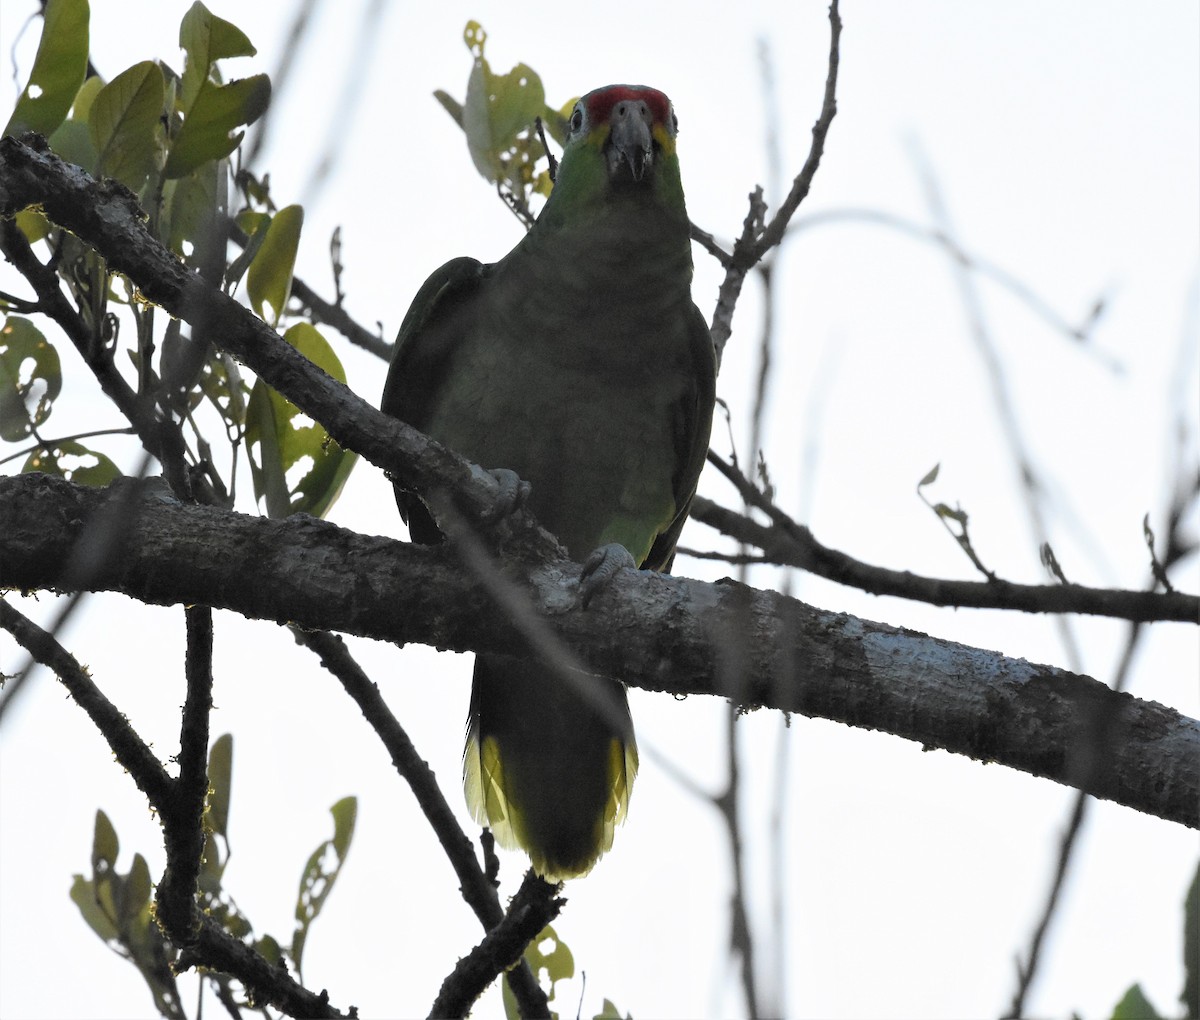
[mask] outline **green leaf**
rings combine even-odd
[[[103,810],[98,809],[96,813],[92,854],[92,866],[94,871],[109,871],[114,867],[119,853],[119,841],[114,828]]]
[[[34,131],[49,137],[65,118],[85,78],[89,51],[89,6],[87,0],[48,0],[45,6],[43,31],[28,83],[20,96],[3,134],[17,136],[26,131]]]
[[[185,14],[180,25],[179,44],[187,56],[184,78],[184,103],[190,105],[201,89],[212,67],[218,60],[241,56],[253,56],[258,52],[245,34],[233,24],[212,14],[203,3],[196,0]]]
[[[111,919],[99,905],[94,882],[83,878],[81,874],[75,874],[69,894],[71,899],[76,905],[86,922],[99,937],[106,942],[116,940],[119,934]]]
[[[292,942],[292,958],[299,975],[301,970],[303,952],[310,926],[319,914],[338,877],[352,841],[357,811],[357,797],[350,796],[340,800],[330,808],[334,821],[334,837],[321,843],[310,856],[301,877],[295,915],[297,923]],[[333,860],[328,859],[332,850]]]
[[[276,939],[269,934],[265,934],[254,942],[254,947],[258,953],[274,966],[278,966],[283,961],[283,952]]]
[[[537,980],[541,983],[541,972],[545,971],[550,984],[547,996],[548,1001],[554,1001],[556,982],[574,977],[575,969],[573,955],[566,943],[561,940],[551,925],[547,925],[527,947],[523,955]],[[506,981],[503,987],[506,1012],[508,1011],[508,1001],[512,994]],[[516,1006],[515,997],[511,1001],[515,1011]]]
[[[233,739],[231,734],[223,734],[214,742],[210,751],[208,766],[209,784],[210,788],[207,805],[207,820],[213,831],[227,839],[227,832],[231,787]]]
[[[222,159],[235,149],[244,135],[236,128],[255,122],[267,108],[271,91],[269,77],[262,74],[224,84],[218,80],[215,65],[220,59],[254,55],[257,51],[241,30],[211,13],[204,4],[196,0],[181,21],[179,43],[187,55],[179,95],[183,122],[172,142],[164,173],[167,178],[182,177],[209,160]]]
[[[51,228],[50,223],[42,213],[30,207],[16,214],[15,221],[17,226],[31,245],[47,236]]]
[[[617,1006],[610,999],[604,998],[601,1012],[595,1015],[593,1020],[630,1020],[627,1014],[623,1016]]]
[[[51,148],[65,160],[81,167],[91,173],[95,172],[98,156],[90,135],[88,124],[91,109],[95,98],[103,88],[104,82],[98,75],[92,75],[83,83],[75,97],[71,114],[48,138]]]
[[[290,294],[295,263],[304,217],[303,208],[298,205],[290,205],[278,211],[271,220],[264,240],[250,265],[247,275],[247,292],[251,305],[258,315],[274,327],[278,322]],[[264,313],[264,305],[271,305],[271,316]]]
[[[1187,1020],[1200,1020],[1200,863],[1197,868],[1185,900],[1184,911],[1184,955],[1185,981],[1181,996]]]
[[[250,265],[257,255],[266,239],[272,219],[269,214],[247,211],[237,214],[236,223],[248,236],[248,240],[242,252],[228,265],[224,277],[224,283],[227,293],[233,294]]]
[[[67,119],[49,137],[49,145],[63,160],[81,167],[90,173],[95,171],[97,156],[86,122],[74,119]]]
[[[180,179],[169,181],[164,189],[164,198],[169,212],[161,227],[164,241],[177,254],[190,260],[193,264],[202,251],[207,250],[207,239],[212,236],[218,201],[220,166],[217,162],[209,162]]]
[[[165,96],[165,83],[159,66],[151,61],[143,61],[125,70],[99,92],[92,103],[88,123],[91,140],[98,154],[96,174],[118,179],[136,193],[149,175],[157,166],[163,147],[160,124]]]
[[[213,350],[203,369],[198,385],[200,394],[209,400],[222,416],[226,423],[236,431],[241,431],[245,424],[246,416],[246,403],[250,390],[243,380],[236,364],[229,356]]]
[[[124,925],[133,926],[138,922],[144,909],[149,905],[152,886],[147,862],[140,853],[135,853],[130,871],[123,884],[119,915]]]
[[[297,408],[259,379],[252,389],[247,411],[246,441],[256,497],[265,503],[267,516],[278,519],[300,511],[322,518],[336,501],[357,460],[357,455],[345,451],[328,437],[323,427],[310,422]],[[344,383],[345,372],[336,354],[320,332],[309,323],[301,322],[291,327],[284,336],[299,352],[332,377]],[[293,483],[288,483],[288,473],[308,462],[311,466]]]
[[[10,316],[0,328],[0,438],[11,442],[25,439],[48,418],[53,402],[61,391],[62,378],[60,361],[57,351],[31,321],[22,317]]]
[[[63,439],[52,443],[48,447],[39,449],[30,454],[22,468],[22,473],[41,472],[60,476],[78,484],[101,487],[109,484],[122,474],[112,460],[103,454],[88,448],[76,441]]]
[[[172,143],[164,173],[167,178],[183,177],[207,161],[220,159],[230,154],[240,143],[244,133],[234,129],[252,123],[264,113],[269,103],[271,88],[269,77],[263,73],[222,85],[206,79],[194,104],[187,113],[178,134]]]
[[[940,470],[940,461],[918,482],[917,488],[919,489],[936,481]]]
[[[1114,1009],[1111,1020],[1161,1020],[1160,1015],[1145,996],[1139,984],[1134,984],[1128,990]]]
[[[434,91],[433,95],[461,129],[463,126],[463,108],[461,104],[447,93],[440,89]]]
[[[283,448],[288,434],[291,430],[291,409],[298,410],[260,379],[252,387],[247,407],[245,439],[256,499],[263,502],[268,518],[281,519],[292,513],[287,483]]]

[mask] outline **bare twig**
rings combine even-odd
[[[957,258],[951,258],[951,264],[968,320],[970,330],[992,391],[992,396],[1001,427],[1015,465],[1033,538],[1038,549],[1050,539],[1041,504],[1045,486],[1027,448],[1011,397],[1006,372],[987,326],[982,305],[971,274]],[[926,160],[915,153],[928,205],[939,232],[950,239],[953,235],[948,212],[942,199],[940,189]],[[1054,621],[1065,650],[1070,668],[1080,669],[1081,655],[1069,618],[1059,615]]]
[[[741,234],[734,245],[719,292],[711,330],[719,358],[731,333],[733,313],[747,273],[760,262],[769,250],[781,242],[792,217],[808,193],[820,163],[829,129],[836,114],[836,90],[840,53],[841,22],[837,0],[832,0],[829,10],[831,32],[827,74],[821,112],[812,130],[812,142],[808,156],[789,193],[770,222],[766,222],[766,209],[760,188],[751,194],[750,205]]]
[[[1083,350],[1113,372],[1120,372],[1124,369],[1118,360],[1095,347],[1091,342],[1092,331],[1103,315],[1108,302],[1103,294],[1097,297],[1088,312],[1082,319],[1072,322],[1056,311],[1049,302],[1018,277],[963,247],[960,243],[940,229],[927,227],[890,212],[865,208],[824,209],[796,220],[789,229],[789,236],[816,227],[857,222],[879,225],[942,248],[956,262],[1002,287],[1058,333],[1081,346]]]
[[[761,547],[768,562],[797,567],[830,580],[871,593],[948,606],[1007,609],[1035,613],[1077,613],[1145,622],[1166,621],[1200,622],[1200,597],[1190,594],[1091,588],[1077,584],[1031,585],[996,579],[986,582],[963,581],[928,577],[867,564],[821,544],[807,527],[787,516],[733,465],[711,452],[708,461],[733,483],[747,503],[767,514],[771,522],[766,525],[698,496],[692,504],[692,517],[745,544]]]

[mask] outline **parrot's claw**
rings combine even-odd
[[[483,524],[492,524],[506,517],[522,507],[526,503],[531,491],[530,483],[521,479],[517,473],[507,468],[484,469],[496,482],[498,490],[495,500],[492,505],[482,517]]]
[[[624,546],[618,543],[609,543],[594,550],[584,563],[580,578],[582,607],[586,609],[593,597],[608,586],[617,571],[625,568],[636,569],[637,564],[632,555]]]

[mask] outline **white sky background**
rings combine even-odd
[[[1068,341],[998,286],[979,283],[1032,459],[1048,481],[1051,542],[1069,578],[1098,586],[1142,587],[1148,570],[1140,523],[1147,510],[1161,534],[1169,475],[1171,426],[1182,398],[1196,462],[1197,363],[1178,354],[1197,324],[1200,118],[1200,14],[1195,3],[847,3],[837,118],[805,214],[856,207],[930,222],[913,154],[924,152],[964,247],[1026,281],[1066,319],[1079,322],[1101,293],[1110,299],[1091,354]],[[494,70],[525,61],[541,74],[552,104],[615,80],[653,84],[672,95],[682,123],[680,150],[691,218],[722,239],[739,230],[751,186],[770,181],[764,139],[776,131],[785,183],[801,166],[819,108],[829,34],[821,2],[661,3],[627,10],[451,1],[388,5],[361,48],[362,3],[325,4],[275,111],[263,160],[276,201],[307,203],[300,276],[330,295],[327,240],[342,225],[348,310],[391,336],[424,277],[456,254],[495,260],[518,240],[521,228],[472,169],[461,134],[429,94],[440,87],[461,98],[471,62],[460,35],[468,17],[483,21]],[[1073,792],[1043,780],[827,722],[794,718],[787,739],[785,888],[771,888],[765,852],[780,718],[762,711],[742,724],[754,917],[766,988],[781,969],[788,1015],[826,1017],[988,1017],[1004,1010],[1048,885]],[[1013,581],[1046,580],[949,263],[938,249],[879,226],[837,224],[799,234],[777,261],[778,339],[765,450],[782,502],[829,544],[867,561],[935,576],[972,578],[971,566],[913,491],[937,461],[943,468],[932,495],[970,511],[975,546],[989,566]],[[308,940],[304,983],[369,1016],[424,1015],[447,971],[482,935],[412,797],[338,685],[278,627],[217,613],[213,732],[236,735],[228,887],[258,930],[289,938],[297,878],[309,851],[332,832],[327,806],[349,792],[360,796],[358,830],[345,871]],[[95,808],[114,818],[125,870],[135,849],[161,874],[161,837],[144,801],[83,714],[43,672],[6,726],[0,755],[0,1015],[18,1017],[154,1015],[140,976],[101,946],[67,898],[72,873],[87,870]],[[730,872],[719,820],[645,756],[628,823],[590,878],[570,884],[558,930],[587,974],[583,1016],[609,998],[636,1017],[740,1016],[744,1006],[727,951]],[[1028,1011],[1039,1016],[1105,1017],[1130,983],[1138,980],[1161,1013],[1176,1014],[1182,979],[1181,901],[1197,859],[1197,834],[1104,802],[1094,804]],[[164,759],[177,748],[184,616],[106,595],[91,598],[61,637]],[[470,659],[358,640],[354,648],[467,821],[457,788]],[[1055,665],[1070,666],[1053,621],[1018,614],[935,610],[795,576],[794,593],[812,603]],[[713,791],[724,781],[720,703],[631,693],[640,737]],[[92,57],[109,78],[136,60],[163,57],[179,68],[177,30],[185,2],[93,2]],[[1129,689],[1134,695],[1200,714],[1196,628],[1162,623],[1145,635]],[[744,457],[762,302],[754,280],[741,301],[719,383]],[[230,77],[277,69],[292,3],[210,4],[251,36],[260,56],[225,64]],[[389,485],[361,463],[330,519],[366,533],[401,534]],[[54,436],[114,415],[62,340],[67,385],[47,431]],[[1085,673],[1109,680],[1126,634],[1120,622],[1073,621]],[[16,100],[8,52],[33,3],[0,4],[0,112]],[[329,332],[359,393],[377,400],[386,368]],[[766,37],[774,58],[779,116],[767,124],[757,49]],[[720,274],[698,247],[695,299],[710,314]],[[332,145],[336,163],[323,188],[310,188],[314,166]],[[712,579],[732,571],[681,557],[679,572]],[[514,893],[525,863],[505,857],[502,892]],[[787,936],[778,944],[767,926],[776,902],[787,912]],[[730,488],[707,474],[701,491],[733,506]],[[576,1014],[578,980],[556,999],[563,1016]],[[691,524],[683,544],[710,548],[714,534]],[[39,27],[17,49],[23,85]],[[1175,578],[1188,591],[1200,586],[1195,558]],[[16,604],[47,620],[54,600]],[[0,638],[6,671],[23,659]],[[25,290],[0,266],[0,289]],[[104,446],[128,470],[136,455]],[[362,75],[346,102],[348,66]],[[498,1015],[494,996],[475,1015]]]

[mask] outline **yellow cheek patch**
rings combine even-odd
[[[676,151],[676,143],[675,139],[667,130],[665,124],[657,121],[652,128],[652,135],[654,139],[660,146],[664,154],[669,155],[674,155]]]

